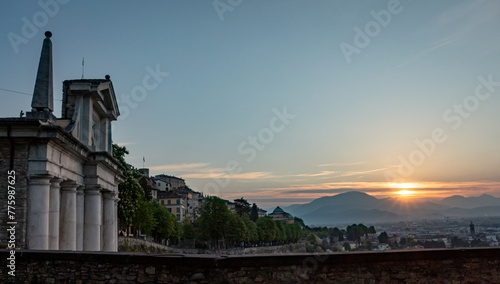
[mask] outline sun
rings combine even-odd
[[[408,197],[412,196],[416,194],[416,191],[414,191],[403,189],[405,190],[401,190],[396,192],[395,193],[403,197]]]
[[[419,185],[415,183],[405,182],[403,183],[392,183],[390,186],[395,189],[401,189],[401,190],[393,192],[393,194],[397,195],[397,196],[406,198],[415,196],[418,192],[414,190],[410,190],[410,189],[414,189],[419,187]]]
[[[414,183],[410,183],[406,182],[407,183],[392,183],[391,186],[393,188],[398,188],[407,189],[414,188],[418,187],[418,185]]]

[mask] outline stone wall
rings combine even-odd
[[[291,244],[276,246],[249,247],[245,248],[221,249],[218,250],[210,249],[179,248],[166,246],[156,243],[134,238],[127,238],[120,236],[119,239],[119,251],[124,252],[145,252],[152,253],[156,252],[160,253],[183,254],[209,254],[236,255],[259,254],[273,254],[296,253],[306,253],[305,243],[303,242],[295,244]]]
[[[27,178],[28,158],[28,142],[18,139],[13,139],[15,148],[11,149],[11,143],[8,138],[2,137],[0,140],[0,206],[0,248],[7,248],[9,236],[7,229],[11,226],[6,223],[12,221],[17,222],[15,235],[16,239],[16,247],[24,248],[26,246],[25,241],[27,208],[26,208],[28,176]],[[10,168],[12,149],[14,154],[13,160],[15,175],[15,205],[12,206],[15,208],[15,220],[9,220],[7,203],[8,193],[8,172]]]
[[[16,277],[7,276],[6,260],[9,252],[0,250],[0,279],[8,280],[1,282],[36,283],[227,283],[413,283],[500,283],[500,248],[473,249],[433,250],[324,254],[262,255],[246,256],[169,255],[151,255],[145,254],[66,252],[16,251]]]

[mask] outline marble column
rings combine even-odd
[[[115,215],[115,231],[116,231],[114,243],[114,251],[118,251],[118,230],[119,226],[118,213],[118,203],[120,199],[117,196],[119,195],[117,194],[116,198],[114,200],[114,205],[115,211],[114,209]]]
[[[84,192],[85,186],[81,186],[77,188],[76,211],[76,250],[78,251],[82,251],[83,249],[84,227]]]
[[[27,241],[28,248],[31,249],[45,250],[49,249],[49,208],[50,188],[52,176],[48,175],[39,175],[29,177],[28,195],[27,193],[28,201],[28,210]]]
[[[63,180],[59,178],[55,178],[51,180],[49,199],[49,250],[59,250],[59,238],[60,216],[60,184]]]
[[[85,190],[84,219],[84,231],[83,250],[88,251],[99,251],[101,248],[101,242],[100,244],[101,236],[102,204],[102,199],[101,195],[100,188],[96,187],[97,188],[88,188]]]
[[[59,250],[76,250],[76,189],[78,185],[75,181],[66,181],[61,184],[61,204],[60,233],[60,237]]]
[[[115,216],[116,215],[115,208],[115,200],[114,202],[115,192],[104,192],[103,195],[103,240],[102,238],[103,244],[103,251],[115,251],[115,241],[117,233],[116,231]]]

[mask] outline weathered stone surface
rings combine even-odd
[[[192,281],[204,279],[205,277],[203,273],[196,273],[192,275],[191,278]]]
[[[322,261],[312,268],[303,266],[304,260],[312,256],[307,254],[243,256],[185,255],[172,255],[128,253],[50,252],[39,252],[18,250],[16,254],[16,278],[8,279],[18,283],[187,283],[371,283],[500,283],[500,247],[487,249],[433,250],[375,253],[338,254],[322,255]],[[5,275],[5,261],[9,252],[3,249],[0,253],[0,272]]]
[[[154,275],[155,273],[155,267],[153,266],[148,266],[150,267],[146,267],[145,271],[147,274]]]

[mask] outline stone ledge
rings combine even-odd
[[[463,248],[459,249],[436,249],[400,251],[370,252],[359,252],[324,254],[287,254],[277,255],[273,254],[253,255],[193,255],[171,254],[159,254],[108,252],[88,252],[54,251],[16,250],[16,259],[23,262],[23,258],[31,260],[63,260],[76,261],[151,264],[173,264],[181,266],[186,265],[198,265],[206,267],[217,267],[221,268],[232,267],[283,266],[302,265],[305,260],[310,258],[317,259],[319,264],[328,265],[347,265],[364,263],[413,261],[440,260],[452,259],[456,261],[475,258],[488,259],[500,259],[500,248]],[[0,259],[5,259],[9,254],[9,250],[0,250]]]
[[[451,283],[500,283],[500,248],[471,248],[467,249],[425,250],[320,254],[253,255],[249,256],[145,254],[141,253],[125,253],[16,250],[16,277],[9,277],[3,283],[132,283],[354,283],[441,283],[445,280]],[[10,251],[0,250],[0,273],[6,276],[7,270],[5,263]]]

